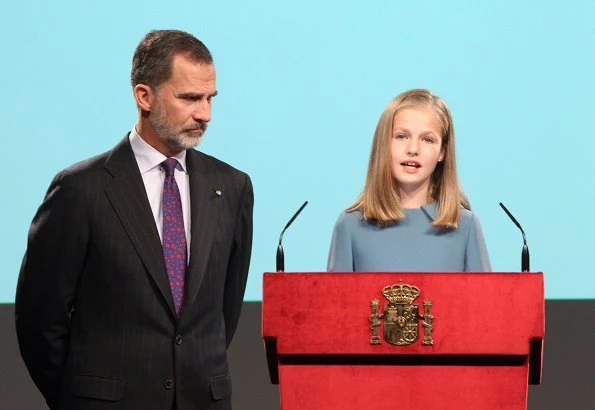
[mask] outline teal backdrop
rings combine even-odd
[[[200,149],[250,173],[256,190],[254,248],[246,300],[261,300],[262,272],[275,270],[275,251],[280,230],[305,199],[311,202],[285,235],[286,271],[324,271],[332,229],[338,214],[356,198],[363,185],[372,136],[380,114],[390,99],[408,88],[430,88],[449,103],[455,122],[457,155],[461,182],[482,222],[494,271],[519,271],[522,236],[497,204],[502,201],[523,225],[530,245],[532,270],[545,272],[548,299],[595,298],[593,266],[595,218],[589,204],[595,199],[594,175],[595,1],[414,1],[317,1],[283,2],[270,0],[238,1],[62,1],[27,0],[3,3],[0,14],[2,154],[0,256],[0,302],[12,303],[29,224],[54,174],[73,163],[111,148],[133,127],[137,115],[129,81],[131,56],[138,42],[148,29],[177,28],[192,32],[206,43],[215,57],[219,94],[214,101],[213,120]]]

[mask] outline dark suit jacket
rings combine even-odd
[[[196,409],[230,409],[231,384],[226,353],[239,319],[249,266],[252,242],[253,191],[249,176],[214,158],[194,150],[188,150],[186,159],[189,176],[191,203],[191,245],[184,303],[178,319],[175,313],[159,236],[136,161],[127,136],[113,150],[70,167],[55,177],[33,221],[28,238],[28,246],[21,269],[16,294],[16,327],[22,356],[34,381],[52,409],[96,409],[171,410],[175,400],[177,410]]]

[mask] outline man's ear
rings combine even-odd
[[[145,111],[150,112],[154,101],[154,94],[152,89],[150,86],[143,84],[138,84],[134,87],[133,92],[137,105],[141,111]]]

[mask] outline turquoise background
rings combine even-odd
[[[501,200],[523,225],[529,242],[532,270],[545,272],[547,298],[595,298],[595,276],[592,263],[595,220],[590,205],[595,196],[594,134],[595,2],[511,1],[490,2],[382,1],[240,1],[75,1],[26,1],[3,3],[0,14],[2,152],[0,257],[4,264],[0,276],[0,302],[13,302],[19,267],[25,249],[27,229],[53,175],[70,164],[113,147],[132,127],[137,116],[129,82],[130,61],[135,47],[148,29],[177,28],[195,33],[212,51],[217,69],[219,95],[214,101],[213,121],[200,148],[251,174],[256,194],[254,248],[246,300],[260,300],[262,272],[274,270],[276,245],[281,228],[305,200],[311,202],[285,235],[286,271],[324,271],[332,229],[339,212],[351,203],[362,189],[373,132],[380,114],[391,98],[412,87],[430,88],[446,100],[454,115],[460,180],[482,222],[494,270],[515,271],[520,269],[521,234],[497,205]]]

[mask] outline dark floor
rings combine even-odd
[[[529,410],[595,410],[595,300],[546,300],[546,332],[543,374],[543,383],[538,386],[531,386],[529,392]],[[234,410],[259,410],[278,409],[278,388],[269,382],[261,335],[261,303],[247,302],[233,343],[230,350],[234,395]],[[14,305],[0,305],[0,328],[4,330],[0,337],[0,410],[30,410],[45,409],[44,402],[30,380],[19,355],[14,329]]]

